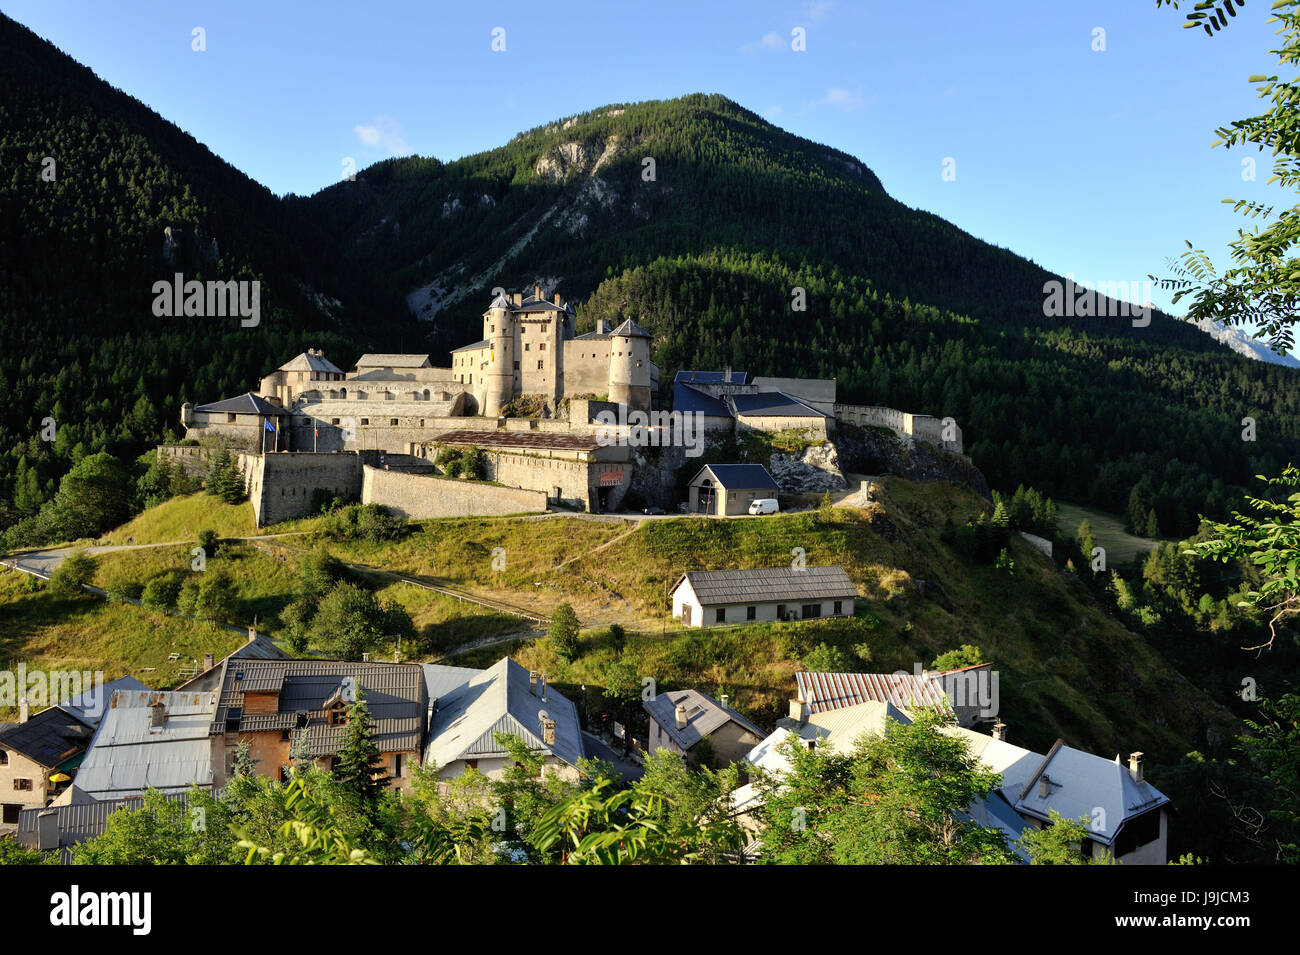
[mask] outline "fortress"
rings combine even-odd
[[[669,396],[661,392],[659,370],[650,357],[651,337],[632,318],[576,336],[574,307],[534,285],[531,295],[498,291],[483,314],[483,339],[451,351],[451,367],[433,367],[428,354],[365,354],[348,373],[312,348],[264,376],[254,391],[207,404],[182,406],[181,417],[190,444],[159,449],[189,470],[202,470],[203,451],[192,446],[224,443],[238,451],[259,526],[308,513],[315,491],[382,503],[411,518],[544,510],[552,503],[601,512],[619,507],[644,459],[638,445],[667,446],[656,439],[669,402],[678,421],[689,416],[692,433],[711,443],[746,430],[793,433],[814,444],[830,441],[837,421],[889,430],[908,442],[922,441],[961,455],[963,438],[955,422],[883,408],[838,404],[834,379],[751,377],[743,372],[678,371]],[[440,476],[439,456],[460,452],[477,447],[488,483],[471,484]]]

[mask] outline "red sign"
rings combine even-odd
[[[600,476],[599,487],[619,486],[622,482],[623,476],[623,472],[601,472]]]

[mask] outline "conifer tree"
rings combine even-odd
[[[383,767],[380,750],[373,739],[374,724],[365,699],[364,690],[358,685],[355,700],[348,708],[347,724],[342,747],[339,751],[333,774],[346,790],[353,792],[367,804],[373,804],[387,786],[389,777]]]

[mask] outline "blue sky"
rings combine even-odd
[[[0,0],[0,9],[170,120],[275,192],[310,194],[339,178],[345,156],[359,165],[410,152],[450,159],[501,145],[518,131],[607,103],[668,98],[692,92],[720,92],[795,133],[854,154],[876,172],[891,195],[1054,270],[1087,281],[1135,281],[1161,273],[1189,239],[1225,266],[1227,244],[1242,221],[1220,199],[1286,199],[1267,183],[1267,155],[1211,147],[1214,128],[1263,109],[1247,76],[1276,70],[1267,0],[1251,0],[1226,31],[1213,39],[1182,28],[1182,13],[1156,8],[1154,0],[1046,0],[869,2],[606,3],[274,2],[205,2]],[[1258,158],[1257,181],[1243,181],[1241,159]],[[496,26],[505,29],[505,52],[491,49]],[[806,50],[791,50],[794,29],[805,31]],[[195,27],[205,30],[205,51],[192,50]],[[955,180],[941,178],[945,158],[955,159]],[[1094,50],[1097,28],[1104,30],[1104,51]]]

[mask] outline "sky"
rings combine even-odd
[[[349,158],[361,169],[383,158],[413,153],[448,160],[501,146],[517,132],[602,105],[720,92],[797,135],[849,152],[876,172],[889,194],[1056,272],[1087,282],[1136,282],[1164,274],[1189,240],[1223,268],[1235,230],[1250,223],[1221,202],[1228,197],[1283,202],[1287,194],[1267,183],[1272,165],[1267,154],[1211,147],[1216,127],[1264,111],[1249,75],[1277,72],[1268,0],[1250,0],[1225,31],[1214,37],[1182,27],[1184,13],[1156,7],[1155,0],[953,0],[672,3],[444,3],[433,0],[356,3],[207,2],[0,0],[0,9],[189,133],[223,158],[276,193],[311,194],[339,179]],[[1166,293],[1152,289],[1151,301],[1177,314]],[[1256,159],[1254,182],[1241,161]]]

